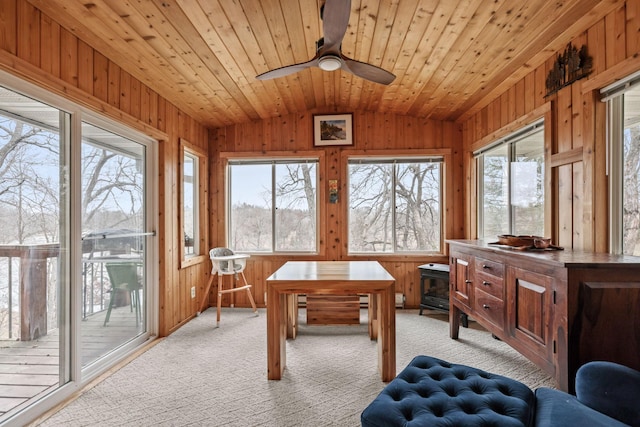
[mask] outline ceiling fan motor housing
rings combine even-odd
[[[318,59],[318,67],[325,71],[334,71],[342,67],[342,60],[336,55],[331,54],[327,54]]]

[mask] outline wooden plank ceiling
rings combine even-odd
[[[304,111],[347,112],[357,110],[385,112],[444,120],[461,120],[479,109],[534,68],[550,58],[589,25],[623,2],[611,0],[352,0],[349,23],[341,51],[348,57],[384,68],[397,76],[389,86],[369,82],[343,71],[328,72],[315,68],[275,80],[259,81],[255,76],[275,68],[306,61],[315,55],[315,41],[322,36],[322,22],[319,15],[322,0],[30,0],[34,5],[158,93],[207,126],[216,127]]]

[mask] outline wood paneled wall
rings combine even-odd
[[[476,237],[476,223],[475,174],[472,151],[540,117],[545,117],[547,212],[547,229],[554,242],[562,246],[602,252],[608,250],[608,186],[606,172],[606,107],[599,99],[599,89],[640,69],[640,0],[618,2],[616,7],[599,21],[576,36],[572,43],[578,48],[585,44],[593,60],[593,72],[588,78],[580,80],[546,98],[545,79],[556,58],[555,53],[551,55],[545,65],[535,69],[476,114],[463,121],[465,177],[468,184],[465,188],[465,237]]]
[[[0,8],[0,68],[75,102],[147,134],[160,141],[159,148],[159,226],[157,232],[159,243],[159,335],[167,335],[194,316],[197,311],[197,300],[190,297],[190,286],[198,286],[208,278],[210,266],[208,259],[200,264],[180,269],[178,245],[181,237],[178,227],[178,177],[179,139],[184,138],[208,152],[208,134],[204,127],[88,45],[75,34],[67,30],[25,0],[1,0]]]
[[[548,213],[549,233],[559,245],[602,251],[607,249],[607,180],[605,172],[605,109],[597,95],[598,89],[640,68],[640,0],[616,3],[616,9],[574,38],[574,46],[586,44],[594,60],[594,72],[590,76],[545,99],[544,81],[556,55],[551,51],[546,65],[535,69],[477,113],[456,124],[409,117],[354,111],[354,148],[326,147],[322,179],[338,179],[345,185],[343,150],[364,153],[390,149],[410,151],[439,150],[447,155],[445,238],[473,237],[475,233],[475,190],[472,150],[541,116],[546,116]],[[312,150],[312,111],[210,131],[133,77],[71,32],[24,0],[3,0],[0,5],[0,68],[161,140],[159,158],[159,281],[160,335],[167,335],[195,315],[210,269],[209,261],[181,269],[179,260],[178,199],[179,138],[183,138],[211,153],[210,196],[210,246],[224,245],[224,192],[220,152],[268,153],[276,151],[289,152]],[[314,259],[347,259],[345,244],[345,206],[341,204],[325,205],[321,215],[321,254]],[[408,307],[417,307],[419,300],[417,266],[428,261],[446,262],[446,256],[432,258],[395,256],[377,258],[398,280],[398,289],[406,295]],[[248,267],[258,303],[264,304],[264,280],[286,260],[279,257],[253,257]],[[198,288],[198,298],[190,299],[191,286]]]
[[[405,295],[407,307],[418,307],[420,303],[418,266],[428,262],[448,262],[447,255],[431,256],[387,256],[349,257],[347,253],[346,154],[360,155],[385,153],[408,154],[440,154],[445,156],[445,211],[444,238],[458,238],[463,236],[463,210],[458,207],[462,205],[462,152],[456,147],[461,147],[461,131],[453,122],[444,122],[401,116],[355,111],[353,115],[354,146],[313,147],[313,112],[230,126],[212,131],[211,136],[210,162],[212,166],[211,179],[211,241],[214,246],[225,246],[225,158],[241,155],[259,156],[268,155],[303,155],[309,153],[320,153],[320,250],[317,256],[300,257],[266,256],[254,256],[249,260],[245,274],[254,287],[253,291],[258,305],[265,306],[265,279],[286,261],[292,259],[336,260],[355,259],[376,259],[396,278],[396,289]],[[340,198],[338,204],[329,204],[326,189],[328,179],[337,179],[339,183]],[[248,306],[248,302],[238,295],[236,305]],[[211,304],[215,302],[215,295],[211,294]],[[318,113],[336,113],[323,111]]]

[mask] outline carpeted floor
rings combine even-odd
[[[385,386],[378,375],[376,343],[368,338],[364,311],[361,326],[307,326],[302,322],[297,340],[287,342],[287,366],[282,381],[267,381],[266,356],[266,317],[264,309],[257,318],[249,309],[223,309],[220,329],[215,329],[215,309],[208,310],[55,413],[37,425],[42,426],[300,426],[359,426],[361,412]],[[522,381],[533,389],[542,386],[554,387],[554,381],[525,358],[471,321],[469,328],[461,328],[459,340],[449,339],[446,314],[427,312],[420,317],[417,310],[397,310],[397,372],[403,369],[415,355],[423,354],[473,366]],[[300,320],[304,321],[305,313],[301,309]]]

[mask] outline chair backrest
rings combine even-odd
[[[231,274],[238,273],[244,270],[248,256],[243,254],[236,254],[230,249],[222,247],[218,247],[210,250],[210,258],[212,262],[212,274]]]
[[[131,262],[127,262],[123,263],[107,263],[105,264],[109,278],[113,288],[122,287],[131,290],[139,289],[140,287],[138,272],[138,264]]]

